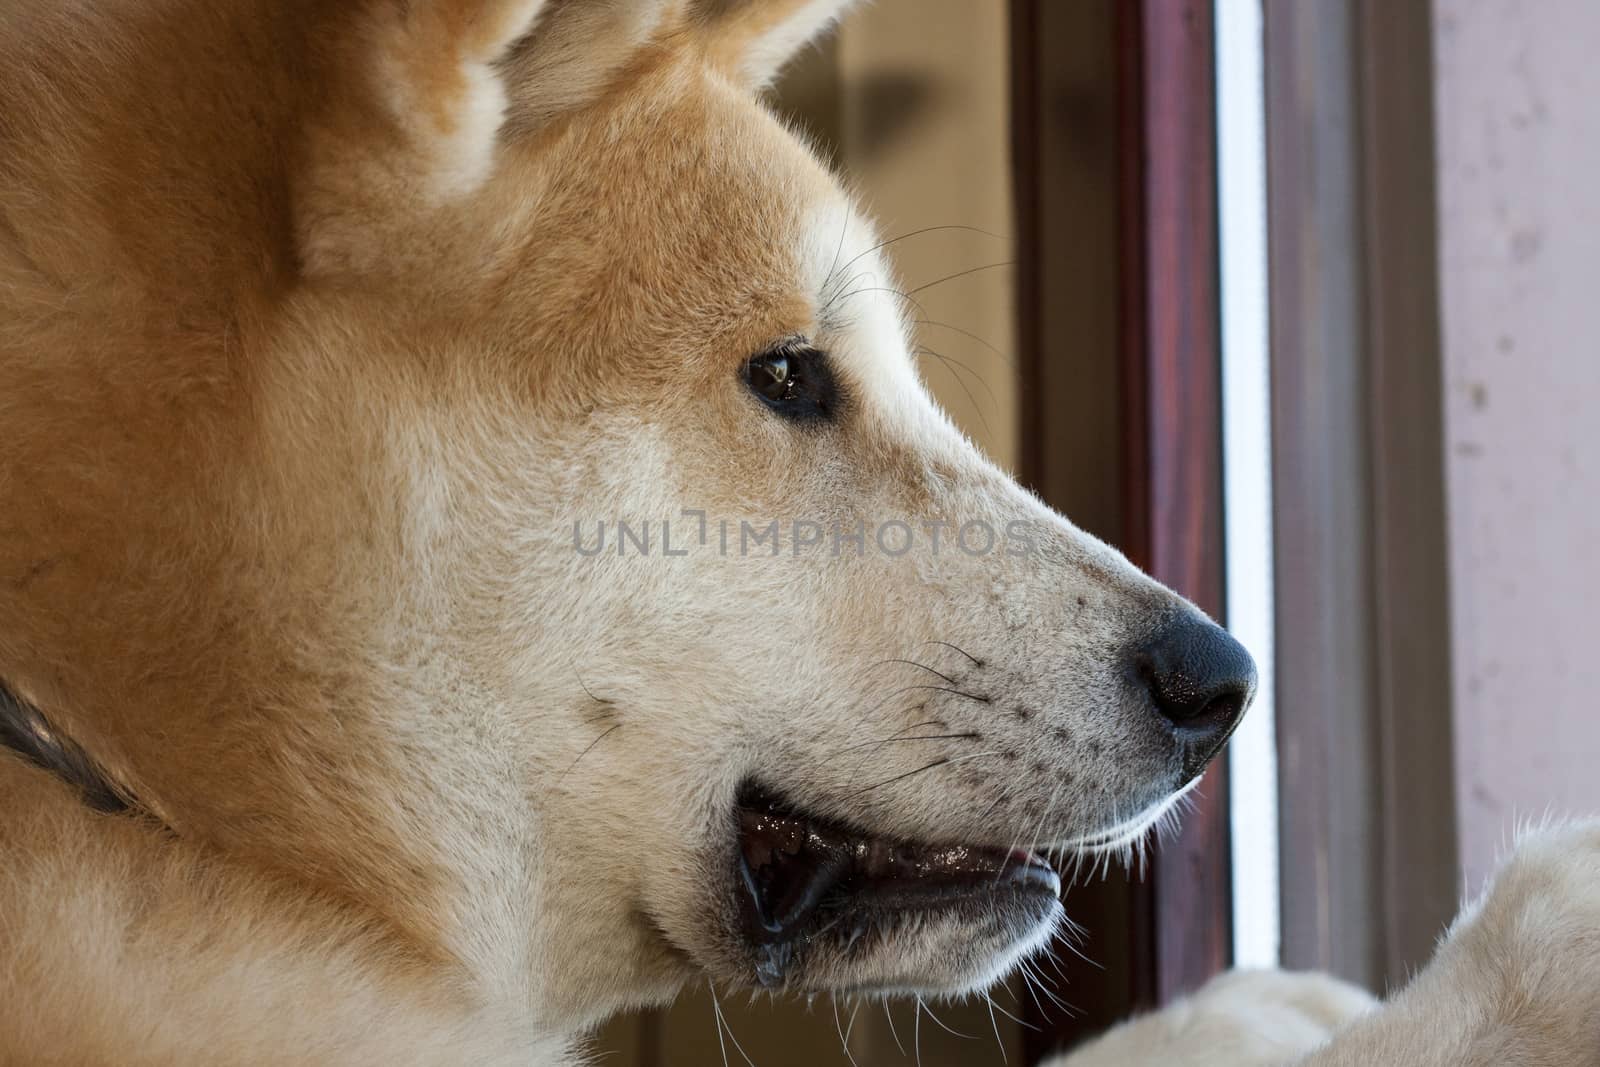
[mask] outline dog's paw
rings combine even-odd
[[[1236,971],[1218,977],[1191,996],[1164,1009],[1128,1022],[1061,1060],[1051,1061],[1048,1067],[1137,1067],[1145,1064],[1178,1067],[1259,1067],[1288,1063],[1326,1042],[1340,1027],[1374,1007],[1374,997],[1354,986],[1322,974],[1269,971]]]
[[[1600,1002],[1600,819],[1542,827],[1521,834],[1515,850],[1494,875],[1486,891],[1457,918],[1428,966],[1379,1013],[1306,1062],[1317,1067],[1362,1067],[1374,1063],[1403,1063],[1420,1067],[1503,1064],[1540,1064],[1552,1067],[1589,1067],[1600,1062],[1600,1028],[1594,1024],[1594,1005]]]
[[[1474,986],[1482,988],[1487,996],[1505,998],[1512,1004],[1531,1003],[1555,1006],[1578,995],[1587,1007],[1600,1001],[1600,819],[1590,819],[1524,830],[1508,860],[1501,866],[1480,898],[1464,910],[1441,945],[1438,959],[1459,976],[1480,975]]]

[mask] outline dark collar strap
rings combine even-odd
[[[53,728],[38,710],[15,695],[0,680],[0,747],[10,748],[28,761],[70,783],[80,791],[86,804],[97,811],[115,813],[129,811],[129,803],[106,775],[76,743]]]

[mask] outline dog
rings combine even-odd
[[[1048,509],[977,453],[930,401],[908,356],[906,317],[874,231],[832,174],[758,100],[783,63],[838,15],[837,0],[155,0],[94,5],[20,0],[0,14],[0,709],[7,745],[0,752],[0,1058],[9,1063],[579,1063],[582,1033],[619,1009],[664,1002],[690,981],[795,992],[980,990],[1044,945],[1064,916],[1050,853],[1089,857],[1132,849],[1190,787],[1245,712],[1256,681],[1249,655],[1199,611]],[[1492,897],[1416,995],[1370,1017],[1428,1023],[1467,1008],[1481,953],[1575,952],[1500,921]],[[1574,877],[1600,853],[1588,836],[1577,851],[1528,860]],[[1125,1032],[1165,1041],[1175,1015],[1158,1015]]]

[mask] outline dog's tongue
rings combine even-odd
[[[748,923],[752,939],[759,942],[785,941],[829,899],[869,901],[886,905],[916,906],[960,895],[1026,887],[1059,892],[1059,877],[1043,860],[1023,849],[1004,850],[955,845],[921,846],[867,836],[824,822],[765,806],[741,806],[740,871],[749,898]]]

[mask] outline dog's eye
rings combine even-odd
[[[759,357],[751,362],[749,369],[750,386],[770,403],[781,403],[792,398],[798,379],[791,371],[790,358],[786,353]]]
[[[794,420],[809,420],[829,417],[835,411],[837,392],[827,355],[802,342],[788,341],[750,359],[743,367],[743,379],[752,392],[778,414]]]
[[[749,389],[775,412],[792,420],[809,420],[826,418],[832,415],[837,403],[837,391],[828,358],[825,354],[801,341],[788,340],[750,359],[743,367],[743,378]]]

